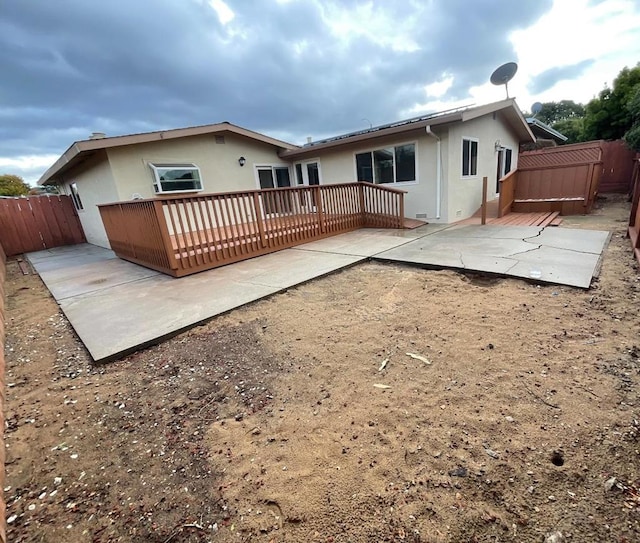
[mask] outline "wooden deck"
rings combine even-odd
[[[170,234],[170,239],[173,250],[177,258],[183,258],[209,252],[223,251],[227,254],[235,253],[237,248],[242,254],[250,250],[245,247],[251,247],[255,250],[259,250],[261,236],[258,224],[254,221],[227,225],[217,228],[205,228],[182,234]],[[306,222],[299,222],[291,217],[282,217],[277,220],[272,218],[264,220],[263,235],[272,240],[276,238],[290,238],[296,241],[304,242],[307,236],[318,236],[318,222],[312,219]],[[357,214],[347,215],[337,215],[325,214],[324,219],[326,225],[330,227],[334,224],[351,221],[356,225],[358,218]],[[414,229],[429,223],[418,219],[404,218],[403,229]]]
[[[562,222],[559,212],[551,212],[509,213],[498,219],[499,198],[491,201],[487,202],[487,217],[486,224],[491,225],[518,226],[559,226]],[[480,209],[471,217],[458,222],[457,224],[465,224],[474,225],[481,224],[481,220],[482,210]]]
[[[112,250],[121,258],[178,277],[247,259],[360,228],[414,228],[423,225],[423,221],[404,218],[404,191],[389,187],[360,182],[306,187],[305,186],[181,196],[169,196],[99,205],[99,208]]]

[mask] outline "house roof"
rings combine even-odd
[[[65,152],[41,177],[38,181],[38,185],[43,185],[55,182],[55,177],[79,164],[98,151],[110,148],[194,136],[208,134],[215,134],[232,133],[269,144],[285,150],[296,149],[296,146],[235,125],[228,122],[160,131],[110,137],[101,137],[93,139],[82,140],[74,142]]]
[[[301,147],[286,150],[280,153],[280,157],[294,159],[315,154],[317,151],[331,149],[349,143],[356,143],[415,130],[431,126],[443,125],[455,122],[464,122],[496,112],[500,112],[505,115],[507,121],[515,131],[521,141],[535,141],[535,138],[514,99],[508,99],[476,107],[470,106],[433,113],[371,128],[309,143]]]
[[[534,117],[529,117],[525,119],[536,138],[551,139],[559,143],[565,142],[568,138],[548,125],[539,120]]]

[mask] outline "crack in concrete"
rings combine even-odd
[[[541,249],[542,247],[542,245],[538,245],[530,249],[524,250],[526,251],[521,251],[509,254],[508,257],[512,257],[514,256],[523,254]],[[526,242],[529,243],[531,242]]]
[[[504,275],[508,275],[520,262],[516,260],[504,273]]]
[[[522,239],[523,242],[528,242],[528,240],[535,238],[540,236],[545,229],[545,227],[542,227],[538,232],[536,235],[527,237]]]

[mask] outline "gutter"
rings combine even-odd
[[[431,129],[431,125],[427,125],[425,128],[427,134],[435,138],[436,140],[437,163],[436,180],[436,219],[441,219],[442,181],[442,177],[441,140]]]

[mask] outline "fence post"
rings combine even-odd
[[[255,213],[255,220],[258,231],[260,242],[261,247],[266,249],[267,243],[262,214],[262,210],[260,204],[260,200],[258,192],[253,192],[253,198]]]
[[[482,190],[481,217],[481,224],[486,226],[487,206],[487,197],[488,177],[484,175],[483,179]]]

